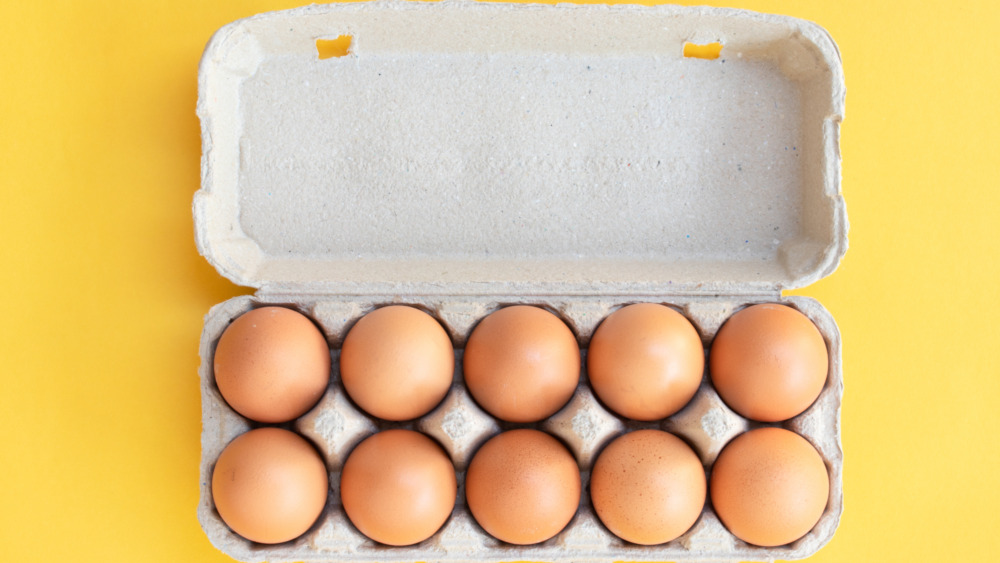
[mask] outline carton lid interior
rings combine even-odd
[[[203,131],[202,185],[194,204],[198,249],[222,274],[237,283],[272,292],[323,292],[353,294],[656,293],[768,293],[806,285],[834,271],[847,247],[847,218],[840,191],[839,130],[845,97],[837,47],[821,27],[797,19],[716,8],[498,5],[458,1],[413,3],[382,1],[308,7],[241,20],[221,29],[207,46],[200,70],[198,111]],[[685,56],[685,43],[722,45],[717,59]],[[330,39],[339,53],[322,52]]]

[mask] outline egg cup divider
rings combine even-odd
[[[208,44],[200,69],[198,110],[203,134],[202,185],[193,202],[198,250],[225,276],[258,292],[219,304],[207,314],[201,342],[202,438],[200,521],[214,546],[241,561],[665,561],[758,561],[807,557],[831,539],[842,512],[842,453],[840,445],[841,341],[835,321],[813,298],[780,296],[782,289],[802,287],[833,272],[847,248],[847,219],[840,187],[838,134],[844,99],[841,63],[835,44],[819,26],[793,18],[717,8],[481,4],[459,0],[431,3],[377,2],[315,6],[259,15],[222,27]],[[815,321],[830,350],[830,373],[820,397],[806,412],[782,424],[815,444],[830,471],[831,499],[818,525],[802,539],[777,549],[748,545],[728,533],[707,504],[697,524],[677,540],[658,546],[631,545],[609,534],[592,512],[585,489],[578,515],[560,535],[535,546],[509,546],[483,533],[463,505],[464,466],[479,444],[508,425],[480,410],[460,382],[463,343],[477,320],[506,303],[542,304],[557,312],[574,328],[584,360],[590,336],[607,313],[634,301],[674,305],[694,323],[707,346],[723,321],[744,305],[782,301]],[[333,347],[333,379],[320,405],[292,424],[322,451],[332,475],[329,505],[312,529],[294,541],[272,546],[250,543],[227,529],[211,503],[211,470],[224,445],[253,426],[229,408],[215,386],[211,368],[215,344],[228,323],[246,310],[266,304],[293,306],[318,322]],[[353,529],[339,505],[339,468],[350,449],[366,436],[384,427],[412,427],[437,439],[454,459],[460,484],[455,512],[438,534],[416,546],[379,546]],[[392,302],[421,306],[440,319],[456,345],[456,382],[441,406],[415,422],[385,423],[357,411],[340,386],[337,360],[345,331],[367,311]],[[577,394],[562,411],[533,426],[559,436],[577,457],[586,488],[590,465],[602,446],[625,430],[654,427],[677,433],[692,445],[708,469],[724,443],[753,425],[723,404],[705,376],[696,397],[680,412],[655,424],[624,420],[604,409],[587,385],[583,368]],[[315,40],[351,35],[351,47],[344,56],[319,59]],[[724,45],[715,61],[683,56],[686,43]]]

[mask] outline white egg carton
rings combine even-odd
[[[802,287],[833,272],[847,248],[847,218],[840,187],[838,134],[844,99],[843,76],[837,47],[820,26],[792,18],[716,8],[490,4],[453,0],[433,3],[382,1],[314,6],[256,16],[221,28],[207,47],[200,70],[198,111],[203,133],[202,187],[194,199],[198,249],[225,276],[258,292],[224,302],[208,313],[201,342],[203,415],[200,521],[215,546],[241,561],[758,561],[807,557],[831,539],[843,508],[839,410],[842,391],[839,332],[831,316],[812,298],[781,298],[782,289]],[[821,396],[808,411],[783,424],[815,444],[830,471],[831,499],[817,527],[790,546],[761,549],[729,535],[708,504],[693,529],[661,546],[635,546],[614,537],[595,518],[585,490],[579,512],[567,528],[548,542],[524,547],[503,544],[481,530],[464,507],[464,467],[480,443],[510,425],[484,414],[462,387],[461,350],[475,322],[505,304],[528,303],[547,307],[565,320],[579,337],[583,360],[592,330],[613,309],[632,302],[670,303],[694,322],[707,346],[722,322],[743,305],[779,301],[796,307],[816,322],[830,349],[830,373]],[[226,443],[253,426],[225,405],[214,383],[211,358],[219,337],[232,318],[263,303],[291,306],[312,317],[326,333],[333,351],[333,379],[317,408],[290,425],[321,449],[332,475],[329,503],[318,523],[301,538],[278,546],[254,544],[229,531],[212,507],[211,468]],[[378,429],[403,426],[423,431],[440,442],[454,460],[460,486],[455,512],[438,534],[414,547],[382,547],[356,532],[339,506],[339,468],[352,446]],[[413,423],[386,423],[360,413],[342,390],[336,361],[345,331],[367,311],[390,302],[420,306],[442,321],[456,345],[455,385],[438,409]],[[577,393],[562,411],[535,426],[562,438],[579,462],[585,488],[591,462],[608,441],[628,429],[659,427],[684,437],[709,467],[724,443],[754,424],[728,410],[705,379],[692,403],[671,418],[651,424],[624,420],[606,411],[587,387],[584,368]],[[316,40],[351,37],[345,56],[320,59]],[[716,60],[684,57],[684,43],[722,43]]]

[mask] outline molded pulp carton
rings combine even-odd
[[[207,47],[200,69],[198,110],[203,134],[202,187],[193,200],[198,249],[225,277],[258,292],[219,304],[207,315],[200,348],[203,416],[200,521],[214,545],[239,560],[372,561],[726,561],[792,559],[809,556],[832,538],[842,510],[842,454],[840,445],[841,341],[835,322],[818,301],[780,296],[783,289],[801,287],[834,272],[847,247],[847,218],[840,191],[839,128],[845,98],[838,48],[821,27],[793,18],[717,8],[482,4],[457,0],[429,3],[376,2],[314,6],[250,17],[219,29]],[[579,341],[584,364],[590,336],[601,320],[618,307],[638,301],[673,305],[693,322],[707,346],[729,315],[749,303],[782,302],[798,309],[817,323],[830,351],[830,372],[822,395],[806,412],[782,424],[816,445],[830,473],[830,502],[818,525],[801,540],[775,549],[752,546],[727,533],[708,503],[696,525],[679,539],[659,546],[635,546],[610,535],[593,513],[586,490],[589,468],[599,450],[622,431],[653,427],[675,432],[691,444],[709,470],[723,444],[755,424],[730,411],[705,379],[695,399],[678,414],[653,424],[626,420],[610,413],[592,396],[583,369],[577,394],[562,411],[535,425],[564,440],[580,464],[585,489],[578,514],[562,533],[538,546],[509,546],[480,530],[464,506],[464,467],[482,441],[511,425],[485,415],[462,386],[461,350],[476,321],[502,306],[519,302],[544,306],[568,322]],[[254,425],[229,408],[214,385],[213,348],[230,320],[264,303],[288,305],[312,317],[329,337],[334,361],[330,389],[317,407],[290,425],[317,445],[329,465],[331,489],[327,507],[316,525],[298,540],[273,546],[254,544],[229,531],[214,509],[210,487],[213,463],[228,442]],[[455,512],[438,534],[416,546],[381,547],[352,528],[339,505],[339,470],[347,454],[364,436],[391,426],[418,429],[439,440],[454,460],[460,486]],[[342,336],[368,310],[392,302],[419,306],[441,320],[456,346],[454,389],[435,411],[409,424],[371,419],[352,404],[340,384],[337,363]],[[339,38],[350,43],[344,56],[320,58],[316,41]],[[686,57],[684,43],[723,45],[717,59]]]

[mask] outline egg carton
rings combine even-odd
[[[840,190],[839,125],[843,115],[844,85],[839,51],[823,28],[796,18],[709,7],[495,4],[453,0],[426,2],[377,1],[313,6],[255,16],[220,28],[207,46],[199,72],[198,113],[203,126],[202,184],[193,201],[198,250],[226,277],[257,292],[219,304],[207,315],[201,343],[203,423],[199,518],[213,544],[243,561],[726,561],[792,559],[808,556],[831,539],[842,509],[840,338],[834,320],[815,299],[782,297],[783,290],[805,286],[834,272],[847,248],[847,216]],[[634,302],[668,303],[691,319],[707,345],[725,318],[747,304],[778,301],[796,307],[817,324],[830,350],[830,374],[819,400],[804,413],[780,425],[801,434],[818,449],[830,473],[830,501],[813,531],[788,546],[761,549],[729,535],[708,504],[694,527],[677,540],[655,547],[634,546],[611,535],[594,515],[585,489],[594,457],[614,436],[639,428],[663,428],[689,442],[707,469],[727,440],[760,424],[743,419],[725,406],[706,379],[689,406],[661,422],[641,423],[614,416],[595,399],[582,369],[579,388],[566,408],[536,425],[511,425],[484,414],[462,385],[461,352],[474,323],[501,306],[522,303],[546,307],[567,322],[579,340],[583,365],[592,330],[615,308]],[[333,349],[333,376],[327,393],[315,409],[288,426],[310,439],[324,455],[332,479],[327,507],[317,524],[298,540],[273,546],[250,543],[228,530],[213,508],[210,491],[212,466],[226,443],[255,425],[233,412],[220,397],[211,372],[214,346],[225,327],[239,314],[266,303],[298,308],[321,325]],[[380,546],[356,532],[339,506],[339,469],[350,449],[373,431],[409,427],[435,438],[452,457],[460,485],[455,512],[431,539],[411,547]],[[561,439],[577,457],[585,490],[578,513],[565,530],[542,544],[522,547],[505,544],[484,533],[464,507],[464,469],[479,444],[502,429],[536,427]],[[445,325],[456,347],[456,382],[439,408],[414,422],[390,423],[365,415],[346,397],[337,372],[340,343],[348,328],[369,310],[392,302],[421,307]],[[343,47],[325,52],[326,41]]]
[[[215,546],[241,561],[464,561],[468,560],[597,561],[768,561],[808,557],[831,539],[840,519],[843,499],[839,409],[843,390],[839,331],[828,312],[813,298],[791,297],[779,300],[803,312],[817,325],[829,349],[830,369],[824,388],[815,403],[803,413],[778,425],[749,421],[729,409],[712,387],[707,372],[694,398],[679,412],[659,422],[637,422],[613,414],[596,399],[586,379],[586,348],[599,322],[619,306],[639,301],[634,296],[614,298],[550,298],[543,300],[515,296],[485,299],[430,298],[401,300],[390,297],[328,300],[303,296],[296,300],[268,303],[253,297],[235,298],[216,307],[206,318],[201,370],[204,426],[202,440],[202,486],[199,518]],[[830,498],[818,524],[800,540],[777,548],[757,547],[730,535],[707,503],[695,526],[676,540],[657,546],[640,546],[618,539],[603,526],[594,513],[587,489],[589,470],[602,448],[621,433],[644,428],[659,428],[684,438],[699,456],[708,474],[719,451],[735,436],[759,426],[780,426],[802,435],[818,449],[830,477]],[[232,439],[255,426],[230,408],[220,394],[212,376],[213,352],[220,336],[231,321],[251,308],[268,304],[290,306],[315,319],[332,345],[332,375],[329,388],[316,407],[289,425],[319,447],[330,473],[331,492],[322,516],[308,532],[294,541],[272,546],[249,542],[228,529],[213,506],[210,483],[215,459]],[[534,424],[513,424],[491,417],[476,404],[463,384],[462,359],[464,344],[476,323],[494,310],[511,303],[543,306],[561,317],[576,333],[583,359],[579,386],[568,404],[553,416]],[[459,489],[455,510],[443,527],[429,539],[410,547],[388,547],[368,539],[350,524],[339,501],[340,469],[353,447],[367,436],[387,428],[405,428],[426,433],[444,447],[456,467]],[[538,428],[563,440],[579,463],[584,490],[578,512],[566,528],[550,540],[531,546],[514,546],[492,538],[475,523],[464,502],[464,470],[478,447],[490,437],[509,428]],[[440,320],[457,348],[455,382],[443,402],[424,417],[405,423],[383,421],[365,414],[349,398],[339,378],[339,345],[354,322],[377,306],[401,303],[419,307]],[[658,302],[675,307],[694,323],[707,349],[721,324],[739,308],[763,301],[648,297],[641,302]]]

